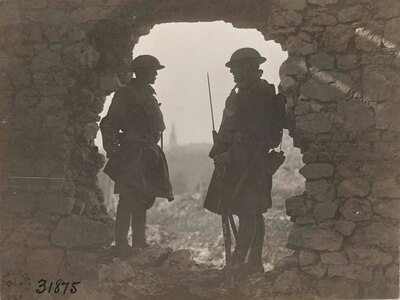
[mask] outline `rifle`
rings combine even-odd
[[[219,195],[218,198],[218,205],[221,209],[222,229],[224,242],[225,252],[226,274],[226,284],[230,287],[232,287],[233,283],[232,263],[231,250],[231,237],[230,226],[237,242],[237,230],[232,214],[229,213],[223,202],[221,195],[223,188],[223,179],[225,175],[225,167],[221,170],[221,174],[217,174],[218,190]],[[210,81],[208,71],[207,74],[207,79],[209,96],[211,112],[212,124],[212,133],[214,145],[217,141],[217,133],[215,129],[212,101],[211,92]]]

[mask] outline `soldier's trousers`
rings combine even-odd
[[[154,200],[143,194],[130,190],[120,192],[119,202],[117,209],[115,228],[116,246],[119,247],[128,246],[128,241],[127,237],[130,226],[132,226],[132,246],[137,247],[144,247],[146,243],[146,213],[150,203]]]
[[[247,257],[247,263],[257,265],[262,265],[262,252],[264,240],[265,230],[264,218],[261,213],[256,215],[239,215],[239,222],[238,235],[234,252],[232,258],[234,263],[239,262],[245,262]]]

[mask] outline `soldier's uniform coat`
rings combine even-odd
[[[226,167],[221,183],[217,174],[223,170],[214,170],[205,201],[204,207],[212,212],[221,214],[221,202],[228,208],[230,213],[238,215],[252,215],[266,212],[272,205],[271,197],[272,175],[265,173],[266,155],[270,147],[270,142],[272,103],[275,92],[272,86],[264,80],[258,79],[252,81],[239,84],[234,88],[226,101],[222,122],[218,132],[218,136],[210,153],[211,159],[220,153],[228,152],[233,162]],[[246,179],[240,184],[242,188],[236,189],[244,173]]]
[[[165,128],[162,114],[154,90],[151,86],[132,79],[128,85],[119,89],[115,94],[107,115],[101,122],[100,126],[103,138],[103,145],[108,153],[113,147],[118,151],[111,156],[103,171],[115,181],[114,193],[120,193],[127,190],[135,190],[146,195],[151,198],[161,197],[173,200],[172,188],[170,183],[167,162],[162,149],[157,145],[160,135]]]

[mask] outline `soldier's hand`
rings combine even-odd
[[[231,163],[231,158],[228,152],[225,152],[215,156],[214,158],[214,162],[215,168],[225,167]]]

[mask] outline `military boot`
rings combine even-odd
[[[126,201],[121,201],[121,197],[118,205],[117,210],[115,226],[115,236],[116,240],[115,253],[116,256],[122,259],[129,257],[131,250],[127,237],[130,225],[131,219],[131,214],[128,208],[129,208]]]
[[[232,267],[233,277],[235,281],[238,281],[242,280],[246,278],[248,274],[245,265],[245,255],[241,252],[235,249],[235,250],[232,255]]]
[[[259,273],[264,273],[263,263],[262,256],[264,239],[265,231],[265,227],[264,220],[262,215],[257,215],[256,220],[256,229],[249,251],[245,265],[249,275]]]
[[[146,248],[149,246],[146,242],[146,217],[147,219],[146,212],[147,210],[144,202],[143,204],[136,206],[134,211],[132,213],[132,247],[137,248]]]

